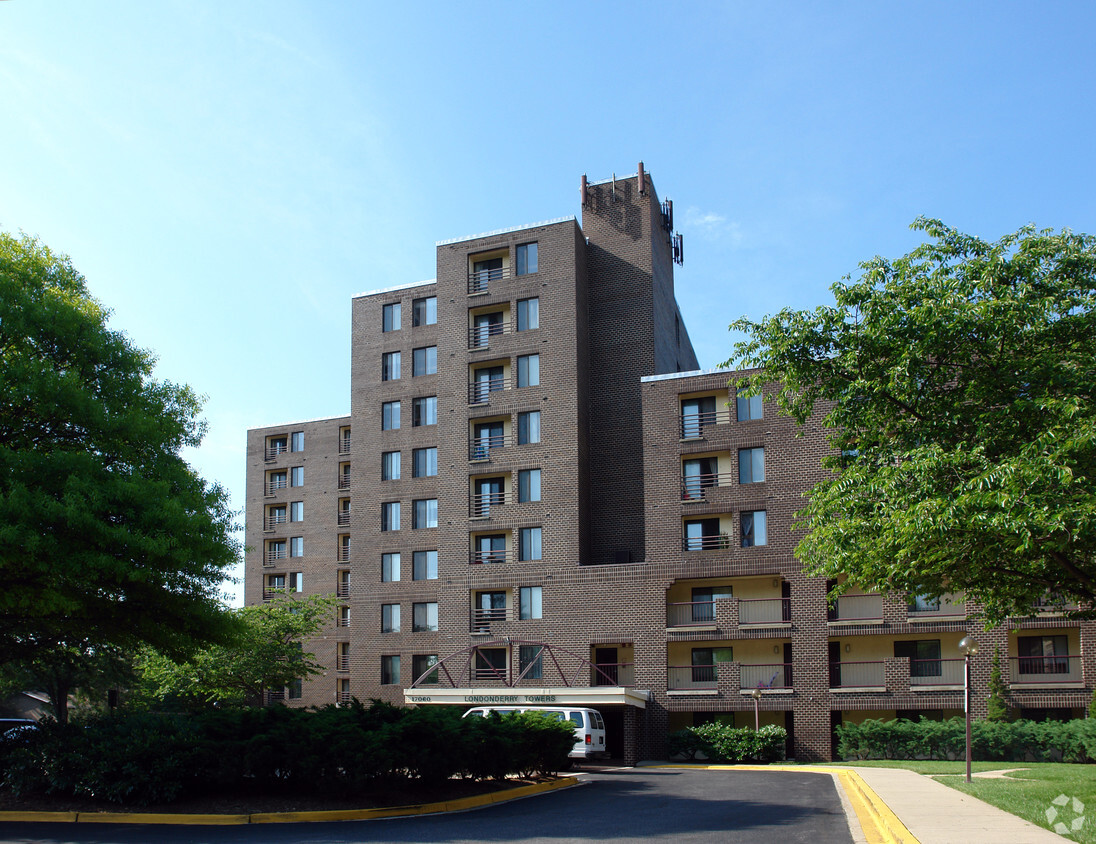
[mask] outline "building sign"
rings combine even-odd
[[[525,693],[504,689],[495,690],[476,688],[453,688],[405,689],[405,703],[410,704],[448,704],[502,706],[531,706],[542,705],[595,706],[609,704],[622,704],[644,708],[649,698],[649,691],[614,687],[557,687],[553,688],[531,690]]]

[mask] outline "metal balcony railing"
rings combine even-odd
[[[340,510],[337,515],[337,526],[348,526],[350,523],[350,510]]]
[[[511,324],[507,319],[500,322],[474,326],[469,329],[468,339],[469,349],[478,349],[488,347],[491,338],[511,333]]]
[[[268,548],[266,555],[266,562],[271,563],[278,560],[282,560],[287,558],[287,549],[283,546]]]
[[[286,489],[288,485],[286,476],[279,476],[269,479],[267,486],[267,495],[274,495],[277,491]]]
[[[478,608],[471,611],[471,628],[472,632],[489,632],[491,628],[492,623],[499,623],[513,620],[513,615],[512,608],[502,608],[484,609]]]
[[[337,654],[336,659],[336,670],[342,672],[349,671],[350,665],[349,654]]]
[[[912,620],[927,619],[938,617],[946,617],[965,616],[965,602],[961,600],[950,602],[942,600],[937,604],[919,604],[908,607],[908,618]]]
[[[470,271],[468,275],[468,293],[473,294],[484,293],[488,291],[489,283],[510,278],[510,271],[508,267],[494,269],[486,270]]]
[[[352,696],[350,691],[341,691],[337,693],[338,702],[344,704],[350,704],[352,701]]]
[[[883,617],[882,608],[882,596],[875,594],[869,595],[844,595],[839,597],[836,605],[828,607],[828,621],[853,621],[874,622],[881,621]]]
[[[267,531],[273,530],[277,526],[282,525],[286,523],[286,514],[283,512],[268,514],[264,517],[264,530]]]
[[[910,687],[939,685],[960,686],[964,685],[964,659],[959,658],[951,659],[910,659]]]
[[[492,378],[477,380],[470,383],[468,392],[470,404],[478,404],[490,402],[490,393],[504,391],[510,389],[510,379],[504,375]]]
[[[792,663],[769,663],[767,664],[740,664],[740,690],[759,688],[763,690],[780,689],[792,689]]]
[[[693,500],[705,498],[707,488],[731,486],[735,481],[733,473],[727,472],[721,472],[712,474],[693,475],[682,478],[681,496],[682,500]]]
[[[337,549],[337,562],[346,562],[350,561],[350,547],[347,543],[346,545],[340,545]]]
[[[1066,683],[1082,683],[1081,657],[1077,656],[1055,656],[1014,657],[1010,658],[1011,685],[1028,684],[1052,685]]]
[[[506,502],[505,492],[500,491],[472,495],[470,505],[471,516],[474,518],[482,518],[490,516],[491,507],[498,507],[504,505]]]
[[[507,447],[512,445],[511,436],[504,434],[485,437],[481,437],[474,440],[469,444],[469,460],[485,460],[490,459],[492,451]]]
[[[713,690],[717,689],[716,670],[716,665],[699,665],[695,666],[668,666],[667,690]]]
[[[635,687],[634,674],[634,663],[618,663],[614,664],[599,663],[592,665],[591,678],[591,686]]]
[[[350,488],[350,472],[342,472],[338,477],[337,488],[340,490],[345,490]]]
[[[732,546],[732,539],[728,534],[724,533],[699,536],[684,536],[682,542],[683,551],[698,551],[729,550]]]
[[[345,435],[340,440],[338,451],[339,454],[350,454],[351,440],[349,435]]]
[[[268,703],[275,703],[285,701],[285,691],[283,687],[279,689],[273,689],[267,690],[266,697]]]
[[[777,623],[789,623],[791,619],[791,598],[773,598],[771,599],[738,599],[739,625]]]
[[[340,598],[345,598],[349,597],[350,585],[349,581],[340,581],[336,587],[336,596]]]
[[[492,550],[490,551],[475,551],[470,556],[470,564],[474,565],[485,564],[495,564],[511,562],[513,559],[513,552],[509,550]]]
[[[336,622],[336,626],[341,627],[350,627],[350,616],[348,611],[339,615]]]
[[[288,451],[287,445],[283,443],[278,443],[266,447],[265,454],[266,460],[272,460],[285,453]]]
[[[714,411],[695,413],[681,414],[681,438],[696,438],[703,437],[705,428],[713,425],[726,424],[731,421],[730,409],[725,407]]]
[[[829,672],[830,688],[860,688],[881,687],[885,686],[885,669],[883,661],[856,661],[850,662],[841,661],[830,663]]]

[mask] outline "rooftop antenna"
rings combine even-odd
[[[588,202],[588,190],[587,175],[584,173],[581,178],[581,207],[586,209]]]
[[[616,182],[615,171],[612,175],[612,199],[615,203],[616,199]]]
[[[645,184],[645,178],[644,165],[641,160],[638,165],[638,186],[640,195],[646,195]]]

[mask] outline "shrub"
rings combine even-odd
[[[702,753],[710,760],[721,763],[759,762],[764,763],[782,760],[785,754],[786,729],[773,725],[767,725],[755,731],[751,728],[736,728],[731,725],[719,722],[712,722],[680,731],[671,736],[671,754],[683,753],[689,758],[696,758],[697,753]]]

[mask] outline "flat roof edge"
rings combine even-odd
[[[332,422],[351,419],[350,414],[347,414],[284,422],[275,423],[270,425],[251,426],[246,429],[248,432],[274,428],[287,428],[299,425],[309,424],[321,422]]]
[[[644,376],[640,378],[641,383],[654,382],[707,375],[720,374],[731,374],[737,371],[723,368],[711,368],[713,369],[699,370],[686,372],[672,373],[650,376]]]
[[[351,295],[351,298],[354,299],[407,289],[436,284],[436,279],[426,280],[406,283]]]
[[[441,246],[505,234],[523,230],[570,222],[577,222],[577,218],[573,215],[543,221],[498,229],[482,233],[436,241],[435,246]]]

